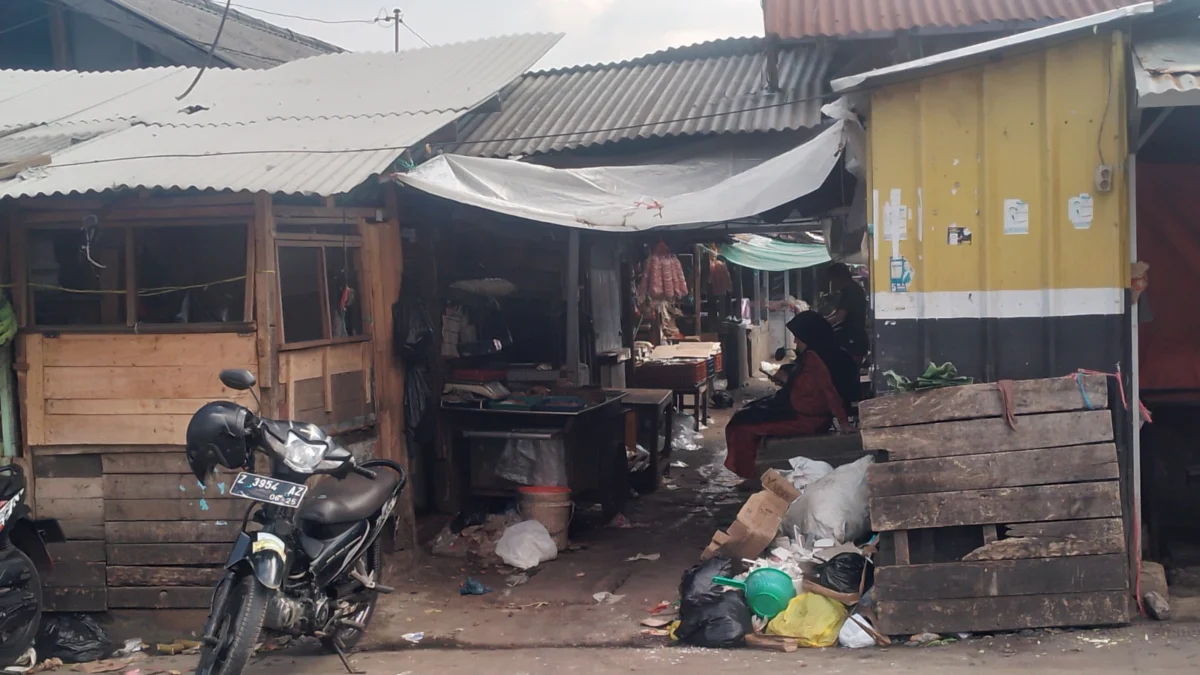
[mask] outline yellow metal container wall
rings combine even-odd
[[[1125,52],[1122,34],[1100,34],[996,62],[914,80],[872,92],[869,132],[870,180],[868,212],[873,224],[872,250],[877,362],[880,372],[892,369],[914,376],[929,361],[954,361],[961,371],[985,379],[1052,376],[1083,367],[1112,371],[1121,355],[1121,322],[1129,273],[1125,103]],[[1098,191],[1095,174],[1100,165],[1112,166],[1111,188]]]

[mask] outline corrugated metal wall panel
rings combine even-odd
[[[1120,37],[1101,34],[1027,55],[881,89],[873,93],[869,134],[871,157],[869,214],[874,224],[873,257],[878,366],[912,373],[927,362],[951,359],[978,377],[1045,376],[1084,366],[1111,370],[1119,358],[1119,335],[1107,326],[1124,311],[1124,290],[1128,285],[1128,216],[1126,174],[1124,47]],[[1090,195],[1095,216],[1087,227],[1076,226],[1069,217],[1070,200]],[[1101,158],[1115,169],[1112,190],[1098,193],[1093,180]],[[1021,219],[1007,223],[1012,200],[1021,200],[1028,208],[1028,233],[1019,233]],[[952,242],[952,227],[970,232],[970,241]]]

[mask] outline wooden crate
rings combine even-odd
[[[880,558],[875,591],[881,630],[889,634],[976,632],[1043,627],[1123,624],[1129,621],[1128,567],[1117,454],[1104,376],[1013,382],[1011,403],[1016,428],[1007,425],[1001,391],[994,383],[883,397],[861,404],[863,449],[886,451],[887,460],[869,468],[871,526],[892,539],[889,554]]]
[[[106,596],[102,469],[100,456],[93,454],[35,456],[33,463],[33,482],[34,502],[37,517],[58,519],[68,542],[47,545],[56,568],[42,581],[47,611],[98,612],[107,610]]]

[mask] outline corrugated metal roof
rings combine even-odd
[[[502,112],[472,115],[461,122],[457,153],[480,156],[503,157],[535,154],[641,138],[798,129],[819,124],[822,93],[829,65],[828,53],[814,45],[798,45],[782,49],[779,58],[779,93],[766,92],[764,38],[736,38],[662,51],[627,62],[576,67],[527,74],[502,94]]]
[[[1120,8],[990,41],[863,73],[836,79],[830,83],[835,92],[848,93],[869,87],[882,86],[948,70],[963,68],[974,63],[983,62],[1002,53],[1034,50],[1054,40],[1064,40],[1090,32],[1108,24],[1154,13],[1155,5],[1154,1],[1144,1],[1139,4]]]
[[[857,36],[923,28],[961,28],[991,23],[1021,22],[1074,19],[1136,3],[1138,0],[764,0],[765,31],[787,39],[794,39],[823,36]]]
[[[71,9],[88,15],[139,43],[146,42],[146,27],[135,19],[142,19],[160,28],[203,54],[215,36],[225,4],[206,0],[63,0]],[[251,69],[268,68],[287,62],[312,56],[343,51],[340,47],[289,30],[231,9],[215,53],[218,64]],[[112,9],[105,5],[118,8],[130,14],[117,13],[117,17],[128,16],[127,20],[114,18]]]
[[[1139,106],[1143,108],[1200,105],[1200,39],[1195,36],[1180,36],[1141,38],[1135,35],[1133,47],[1135,55],[1134,64]]]
[[[182,188],[242,190],[329,195],[347,191],[389,166],[403,151],[487,100],[543,56],[562,36],[544,34],[496,38],[392,54],[338,54],[303,59],[266,71],[209,71],[186,101],[175,101],[196,71],[187,69],[130,70],[125,79],[111,77],[119,73],[48,74],[41,86],[27,86],[36,79],[28,73],[0,73],[0,92],[6,79],[23,83],[22,93],[0,100],[0,119],[13,126],[0,142],[37,144],[36,137],[120,129],[54,152],[52,163],[0,184],[0,197],[79,193],[125,188]],[[106,82],[127,93],[102,98]],[[14,133],[16,128],[42,121],[53,123]],[[41,121],[34,113],[43,104]],[[74,90],[81,98],[70,102]],[[184,108],[198,104],[199,112]]]

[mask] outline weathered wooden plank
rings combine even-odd
[[[227,560],[233,543],[228,544],[109,544],[105,548],[109,564],[116,566],[192,566],[224,564]]]
[[[1118,483],[1114,481],[1010,488],[871,498],[868,503],[874,531],[906,530],[964,525],[1001,524],[1016,522],[1071,520],[1121,516],[1121,507]]]
[[[898,530],[893,533],[893,538],[895,550],[895,565],[909,565],[911,560],[909,536],[908,530]]]
[[[936,423],[924,425],[862,430],[864,450],[887,450],[891,459],[911,459],[980,454],[1109,442],[1113,440],[1111,413],[1106,410],[1090,411],[1031,415],[1018,418],[1016,430],[1009,429],[1004,419],[998,418]]]
[[[67,445],[88,443],[101,444],[172,444],[185,442],[186,429],[191,416],[185,415],[46,415],[46,443]]]
[[[52,499],[38,500],[36,504],[36,513],[39,518],[53,518],[67,520],[78,520],[97,521],[102,520],[104,508],[102,499],[93,498],[91,499]]]
[[[69,542],[53,543],[47,544],[47,549],[54,563],[87,562],[105,562],[105,547],[103,541],[67,541]]]
[[[212,399],[136,399],[116,400],[94,399],[51,399],[46,402],[47,415],[85,415],[100,416],[123,415],[180,415],[189,416]],[[243,395],[229,397],[225,399],[250,407],[254,405],[253,398],[249,394],[239,393]]]
[[[104,493],[107,499],[198,499],[203,498],[210,501],[230,498],[225,489],[233,480],[229,477],[220,477],[216,479],[210,479],[207,485],[201,486],[193,474],[168,474],[156,475],[113,474],[104,476]],[[153,517],[148,520],[159,520]]]
[[[49,499],[103,499],[103,484],[95,478],[38,478],[35,483],[36,500]]]
[[[66,587],[104,587],[106,583],[105,563],[101,562],[64,561],[55,563],[54,570],[44,578],[44,586],[57,588]]]
[[[358,340],[340,344],[289,351],[289,357],[285,362],[287,368],[281,368],[281,382],[287,382],[323,378],[326,366],[326,358],[324,354],[328,353],[327,362],[330,375],[353,372],[362,372],[362,347]]]
[[[1128,624],[1129,616],[1127,593],[1122,590],[1075,594],[1032,595],[968,599],[890,601],[877,603],[878,630],[887,635],[903,635],[924,632],[944,633],[1001,631],[1031,628],[1074,626],[1080,627]]]
[[[1084,521],[1064,521],[1075,527],[1059,530],[1062,534],[1038,535],[1037,531],[1054,532],[1054,528],[1043,527],[1057,523],[1042,523],[1025,526],[1014,526],[1008,529],[1008,538],[988,543],[965,556],[964,561],[987,561],[1076,556],[1097,556],[1107,554],[1123,553],[1127,550],[1122,521],[1119,517]],[[1014,534],[1014,527],[1016,532],[1036,532],[1029,535]]]
[[[1036,537],[1055,540],[1088,539],[1097,539],[1114,535],[1124,537],[1124,524],[1121,518],[1109,518],[1107,519],[1073,520],[1008,524],[1006,528],[1006,536],[1011,537]]]
[[[81,366],[77,367],[45,367],[44,372],[44,398],[49,399],[217,399],[225,400],[236,396],[237,392],[225,388],[218,379],[221,361],[202,366],[116,367]]]
[[[77,455],[46,455],[39,452],[33,459],[35,476],[39,479],[50,478],[99,478],[102,474],[101,456],[97,454]]]
[[[45,365],[53,367],[149,367],[194,366],[216,371],[225,368],[245,367],[254,370],[255,361],[254,336],[243,336],[236,333],[205,333],[207,334],[141,335],[65,334],[45,343],[44,351]]]
[[[877,463],[868,468],[869,493],[874,497],[1024,486],[1118,479],[1119,473],[1115,444],[1101,444],[1003,452],[980,455],[967,455]]]
[[[102,518],[93,519],[58,519],[57,521],[62,530],[65,537],[69,540],[104,540],[104,522]]]
[[[178,520],[187,521],[205,519],[219,520],[224,519],[241,521],[251,504],[243,500],[157,499],[109,499],[103,502],[103,516],[108,521],[155,521]]]
[[[25,442],[31,446],[46,445],[45,436],[45,374],[43,346],[46,341],[41,334],[26,334],[24,338],[23,363],[24,367],[17,369],[22,401],[21,412]]]
[[[169,567],[123,566],[108,566],[107,571],[107,582],[110,587],[143,587],[204,586],[211,587],[219,581],[225,572],[223,568]]]
[[[55,612],[103,612],[107,610],[107,589],[103,586],[90,588],[68,587],[47,587],[43,589],[44,611]]]
[[[997,383],[986,383],[903,394],[885,395],[860,403],[859,407],[861,428],[866,429],[1004,416],[1004,407]],[[1012,386],[1012,406],[1014,414],[1018,415],[1108,408],[1107,384],[1105,376],[1083,376],[1083,387],[1087,395],[1087,401],[1080,393],[1079,383],[1073,378],[1065,378],[1013,381]]]
[[[183,521],[142,522],[116,521],[105,523],[105,538],[108,543],[216,543],[222,542],[232,543],[240,530],[241,520],[229,520],[205,521],[189,520]]]
[[[879,601],[929,600],[1094,592],[1123,590],[1127,587],[1126,560],[1123,555],[1100,555],[1068,558],[950,563],[903,566],[881,567],[876,570],[875,598]]]
[[[206,587],[116,587],[108,589],[108,607],[114,609],[193,609],[209,607],[214,589]]]
[[[136,453],[107,454],[103,456],[103,469],[105,474],[187,474],[190,470],[187,461],[185,452],[180,447],[178,451],[170,452]]]

